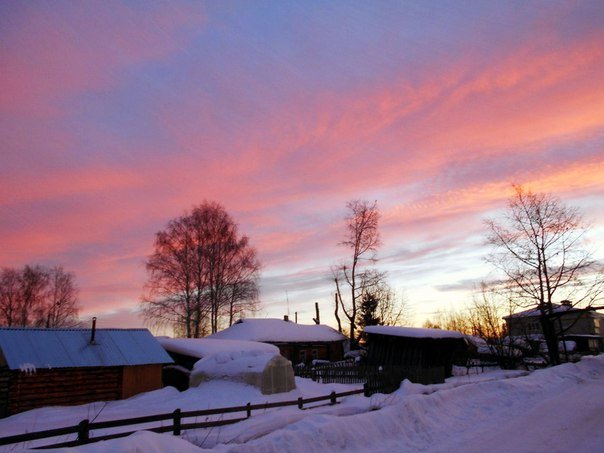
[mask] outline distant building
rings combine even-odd
[[[334,361],[338,361],[343,359],[346,337],[331,327],[323,325],[304,325],[278,319],[243,319],[238,321],[230,327],[207,337],[209,339],[222,339],[255,341],[272,344],[278,347],[282,355],[294,364],[303,363],[308,363],[315,359]]]
[[[575,341],[577,352],[604,352],[604,314],[591,310],[585,310],[573,307],[570,303],[566,301],[560,304],[552,304],[552,314],[551,318],[556,331],[563,336],[566,341]],[[504,317],[510,337],[522,337],[534,339],[542,337],[543,333],[540,320],[540,311],[536,308],[509,315]]]
[[[367,356],[366,360],[368,365],[382,367],[387,372],[394,371],[399,373],[401,379],[408,379],[413,382],[424,384],[442,383],[446,378],[451,376],[453,363],[457,360],[464,361],[468,351],[468,343],[461,332],[434,329],[388,326],[367,326],[363,329],[367,337]]]
[[[97,401],[127,398],[139,393],[162,388],[162,366],[173,361],[147,329],[54,329],[0,328],[0,416],[6,416],[43,406],[56,405],[75,405]]]

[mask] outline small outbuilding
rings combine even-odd
[[[186,370],[190,370],[189,385],[194,388],[206,381],[215,380],[224,380],[236,382],[242,382],[259,388],[263,394],[269,394],[287,392],[295,388],[295,379],[291,362],[279,354],[279,350],[276,346],[259,342],[236,340],[222,340],[206,338],[196,339],[181,339],[159,338],[158,340],[180,366]]]
[[[367,337],[367,365],[382,367],[386,370],[393,370],[399,374],[402,379],[406,378],[413,382],[424,384],[442,383],[448,377],[452,376],[452,366],[455,360],[463,360],[468,352],[468,343],[461,332],[432,329],[391,326],[368,326],[363,329]]]
[[[45,329],[23,328],[0,328],[0,416],[6,416],[40,407],[55,405],[75,405],[104,400],[117,400],[162,387],[162,366],[173,361],[147,329]]]
[[[346,337],[336,330],[328,326],[315,324],[311,325],[296,324],[290,321],[278,319],[243,319],[238,321],[230,327],[207,337],[209,339],[224,339],[254,341],[272,344],[278,347],[281,354],[294,364],[309,363],[316,359],[332,361],[339,361],[343,359],[347,342]]]

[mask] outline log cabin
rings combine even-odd
[[[162,366],[173,361],[147,329],[92,329],[47,329],[25,328],[0,328],[0,416],[4,417],[35,408],[54,405],[75,405],[98,401],[118,400],[162,387]]]
[[[281,355],[291,361],[294,365],[302,363],[310,363],[314,360],[338,361],[343,359],[347,340],[345,336],[329,326],[316,324],[306,325],[294,323],[288,320],[269,319],[241,319],[228,328],[206,337],[212,339],[224,339],[254,341],[272,344],[278,347]]]

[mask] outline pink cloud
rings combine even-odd
[[[172,7],[168,5],[147,10],[136,9],[119,2],[103,2],[92,7],[81,3],[71,4],[66,9],[56,5],[40,8],[25,4],[21,6],[19,13],[12,16],[17,33],[10,34],[6,31],[5,45],[0,52],[0,64],[3,69],[0,73],[0,110],[17,116],[54,117],[62,113],[60,101],[84,91],[91,90],[101,91],[117,85],[120,72],[126,67],[163,58],[182,49],[186,45],[188,37],[182,31],[192,27],[200,27],[205,20],[197,8],[184,6]]]

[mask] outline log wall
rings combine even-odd
[[[6,415],[10,415],[40,407],[58,405],[76,405],[98,401],[117,400],[121,395],[121,367],[88,367],[86,368],[39,369],[34,373],[25,373],[19,370],[10,371]]]

